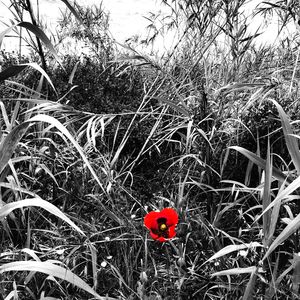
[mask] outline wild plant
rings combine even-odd
[[[107,19],[100,9],[82,9],[63,1],[77,20],[77,29],[70,23],[70,31],[75,37],[89,42],[94,54],[80,58],[70,57],[62,59],[38,23],[23,21],[23,13],[30,13],[28,1],[24,1],[22,12],[16,2],[11,3],[17,10],[15,23],[0,35],[0,42],[9,31],[23,28],[40,41],[37,45],[40,59],[33,63],[10,65],[0,73],[0,80],[6,80],[1,104],[1,133],[0,156],[2,216],[2,240],[1,291],[6,297],[42,299],[49,297],[75,299],[92,296],[98,299],[109,299],[107,295],[121,299],[249,299],[256,297],[298,297],[298,175],[299,155],[297,129],[297,56],[292,49],[257,47],[253,45],[260,32],[249,34],[247,30],[250,19],[242,15],[245,1],[162,1],[172,9],[169,27],[177,28],[180,36],[176,46],[158,62],[130,47],[123,48],[131,52],[127,58],[111,61],[112,43],[99,33],[96,23],[100,22],[106,31]],[[297,6],[293,1],[279,5],[270,4],[271,8],[284,11],[288,19],[296,16]],[[105,100],[95,95],[102,93],[100,77],[107,81]],[[100,56],[105,58],[98,79],[94,72]],[[84,85],[83,69],[90,71],[86,80],[95,80],[95,85]],[[60,66],[47,65],[48,54],[56,58]],[[229,42],[225,49],[217,42],[224,34]],[[177,217],[164,215],[164,207],[176,212]],[[133,93],[125,102],[120,98],[128,93]],[[99,103],[107,106],[101,110]],[[151,214],[154,220],[146,219]],[[291,67],[291,59],[296,63]]]

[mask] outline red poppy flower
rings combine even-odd
[[[173,238],[176,234],[175,228],[178,222],[178,215],[176,211],[174,209],[170,208],[166,208],[158,212],[153,211],[148,213],[144,218],[144,224],[149,230],[152,238],[161,242],[165,242],[168,239]]]

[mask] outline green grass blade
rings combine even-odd
[[[67,223],[77,231],[84,236],[86,236],[85,235],[81,229],[76,225],[63,213],[55,206],[52,204],[42,199],[38,198],[29,198],[31,199],[27,199],[13,202],[6,204],[0,208],[0,220],[2,220],[9,214],[14,210],[18,208],[30,207],[31,206],[43,208],[57,217],[61,219]]]

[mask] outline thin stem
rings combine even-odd
[[[42,45],[39,38],[37,37],[36,37],[38,49],[38,52],[41,59],[42,64],[42,68],[43,68],[46,73],[47,71],[47,67],[44,52],[42,46]],[[37,23],[32,7],[30,0],[26,0],[27,8],[28,11],[30,15],[32,23],[34,26],[38,26]]]

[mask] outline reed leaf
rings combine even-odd
[[[242,274],[251,273],[251,274],[257,270],[257,267],[255,266],[250,266],[252,267],[238,268],[234,268],[217,272],[216,272],[210,275],[213,277],[217,276],[232,275],[238,275]]]
[[[56,51],[50,40],[46,35],[43,30],[38,27],[38,26],[33,24],[29,22],[21,22],[16,25],[22,27],[30,31],[36,35],[45,45],[58,62],[60,63],[60,60]]]
[[[61,0],[68,8],[75,17],[82,23],[82,20],[80,16],[76,10],[70,3],[68,0]]]
[[[266,166],[266,161],[260,157],[246,149],[238,146],[232,146],[228,148],[231,149],[235,150],[239,152],[249,159],[259,167],[265,170]],[[278,180],[283,182],[287,180],[289,183],[290,181],[290,179],[282,172],[278,169],[274,167],[272,167],[272,175]]]
[[[25,65],[13,65],[8,67],[4,70],[5,71],[0,72],[0,81],[3,81],[11,77],[15,76],[24,70],[27,66]]]
[[[29,22],[20,22],[17,24],[15,24],[11,26],[5,30],[1,33],[0,34],[0,46],[1,46],[3,39],[7,34],[17,26],[22,27],[26,29],[36,35],[45,45],[58,62],[61,64],[57,53],[49,38],[46,35],[43,30],[38,27],[38,26],[33,24]],[[68,2],[66,0],[64,1]]]
[[[284,189],[284,184],[281,188],[276,197],[268,206],[257,219],[257,220],[267,211],[279,203],[281,203],[282,200],[292,196],[291,194],[300,187],[300,177],[299,175],[296,179],[285,188]]]
[[[38,64],[34,63],[23,63],[25,64],[13,65],[5,69],[4,71],[0,72],[0,81],[3,81],[9,78],[18,74],[26,68],[29,67],[31,67],[35,69],[41,73],[47,80],[48,82],[51,86],[53,90],[57,93],[55,88],[50,78],[47,74]]]
[[[253,295],[256,281],[257,275],[257,268],[255,269],[253,269],[252,274],[251,272],[250,278],[247,284],[242,300],[249,300],[253,299]]]
[[[0,220],[2,220],[14,210],[18,208],[31,207],[31,206],[35,207],[39,207],[44,209],[61,219],[67,223],[82,235],[85,236],[85,235],[81,229],[63,213],[55,206],[52,204],[40,198],[31,198],[27,199],[13,202],[3,205],[0,209]]]
[[[262,247],[264,246],[257,242],[252,242],[252,243],[237,245],[230,245],[223,248],[212,256],[206,262],[216,259],[233,252],[235,251],[239,251],[248,248],[248,249],[256,247]]]
[[[2,141],[0,145],[0,174],[2,173],[8,162],[11,158],[18,143],[24,135],[29,127],[29,123],[25,122],[15,127]]]
[[[297,139],[293,134],[294,133],[290,124],[288,117],[279,103],[272,99],[270,101],[275,105],[279,113],[280,118],[284,135],[286,141],[286,145],[287,147],[293,163],[297,171],[297,174],[300,175],[300,156],[298,140]]]
[[[270,149],[270,141],[268,137],[267,156],[265,170],[264,183],[262,199],[262,205],[263,211],[266,209],[271,202],[271,193],[272,171],[272,165]],[[270,231],[271,223],[271,213],[273,211],[268,210],[263,216],[263,236],[264,234],[263,240],[264,246],[268,246],[269,242],[272,237],[270,235]],[[276,222],[277,224],[277,219],[273,219],[272,222]]]
[[[269,247],[264,256],[262,259],[262,261],[269,257],[270,254],[282,243],[286,240],[294,233],[300,228],[300,214],[298,214],[294,219],[289,222],[289,223],[279,235],[273,242]]]
[[[114,300],[114,298],[106,297],[102,297],[97,293],[87,284],[80,278],[75,274],[69,270],[54,264],[50,262],[28,261],[15,261],[17,262],[12,262],[0,265],[0,273],[8,272],[25,271],[31,271],[43,273],[60,279],[68,282],[87,292],[92,295],[97,299],[102,300]]]

